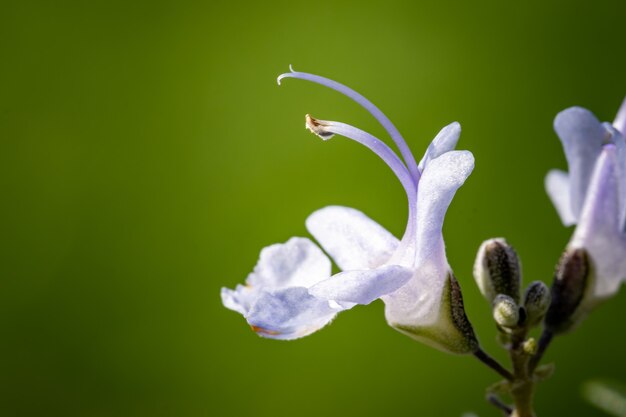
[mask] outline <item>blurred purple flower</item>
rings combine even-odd
[[[584,249],[588,254],[593,277],[581,303],[581,310],[587,311],[599,302],[615,294],[626,277],[626,143],[624,137],[626,130],[626,101],[625,99],[613,124],[600,122],[590,111],[579,107],[573,107],[565,110],[558,114],[554,123],[555,129],[563,145],[570,172],[551,170],[546,177],[546,189],[557,210],[563,223],[567,226],[577,224],[567,249]]]

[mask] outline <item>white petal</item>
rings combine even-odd
[[[417,207],[418,218],[417,225],[417,237],[418,247],[416,257],[416,264],[428,262],[440,265],[447,265],[442,232],[444,217],[453,197],[457,190],[465,181],[471,173],[474,167],[474,158],[470,151],[453,151],[446,153],[431,161],[423,173],[419,185]]]
[[[253,330],[263,337],[276,339],[289,340],[306,336],[320,329],[330,322],[341,309],[331,308],[328,301],[310,295],[306,288],[295,287],[269,292],[263,291],[246,318]]]
[[[587,250],[590,256],[595,277],[593,296],[598,299],[609,297],[617,291],[621,282],[626,279],[626,235],[622,232],[620,223],[618,177],[616,150],[614,145],[606,145],[599,158],[593,174],[584,208],[580,220],[570,244],[574,248],[583,248]]]
[[[615,129],[611,131],[613,141],[616,147],[616,154],[618,165],[618,178],[620,194],[619,193],[620,210],[622,214],[621,219],[622,231],[626,233],[626,136]]]
[[[347,270],[375,268],[386,262],[392,255],[398,244],[398,240],[384,228],[361,212],[352,208],[337,206],[328,206],[313,213],[306,219],[306,227],[342,270]]]
[[[260,258],[253,271],[246,280],[247,284],[255,288],[271,290],[295,286],[308,287],[331,276],[331,262],[318,246],[308,239],[295,237],[285,243],[268,246],[261,251]]]
[[[572,210],[575,217],[579,217],[596,160],[601,151],[605,138],[605,131],[598,119],[588,110],[578,107],[572,107],[561,112],[555,117],[554,127],[563,145],[569,168],[570,187]]]
[[[258,290],[246,286],[238,285],[235,290],[224,288],[221,289],[221,297],[224,306],[243,315],[246,315],[258,296]]]
[[[427,149],[423,157],[418,166],[421,173],[430,161],[447,152],[454,150],[461,134],[461,125],[457,122],[453,122],[442,129],[433,140]]]
[[[622,103],[614,121],[613,124],[617,130],[619,130],[622,134],[622,135],[626,137],[626,98],[625,98]]]
[[[417,269],[413,278],[405,285],[395,292],[382,297],[385,304],[385,318],[391,326],[403,326],[426,327],[433,325],[439,320],[443,298],[443,291],[448,271],[442,269],[436,265],[430,264]]]
[[[570,183],[568,174],[566,172],[559,170],[550,170],[545,179],[545,185],[546,191],[557,211],[563,224],[566,226],[570,226],[576,223],[576,219],[573,213],[570,198]]]
[[[619,194],[618,193],[619,211],[621,213],[620,222],[623,231],[626,231],[626,149],[626,143],[623,135],[611,123],[606,122],[602,124],[609,143],[613,143],[615,147]]]
[[[322,298],[339,302],[345,302],[359,304],[368,304],[384,295],[394,292],[407,283],[413,274],[413,270],[395,265],[390,265],[371,270],[352,271],[340,273],[328,279],[317,284],[309,289],[310,293],[318,298]]]
[[[448,277],[449,267],[446,257],[442,231],[444,217],[448,207],[456,191],[464,182],[474,168],[474,157],[469,151],[452,151],[435,158],[428,164],[421,177],[418,194],[417,251],[415,263],[416,273],[408,283],[397,291],[383,298],[386,304],[386,315],[388,322],[395,325],[418,326],[430,326],[438,320],[442,298],[442,292]]]

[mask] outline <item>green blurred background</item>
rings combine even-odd
[[[344,139],[322,142],[304,130],[304,114],[347,122],[385,138],[384,131],[363,109],[337,93],[303,81],[287,80],[279,89],[274,79],[291,64],[297,69],[331,77],[360,91],[385,111],[408,140],[418,159],[439,128],[457,119],[464,127],[459,148],[472,150],[477,159],[476,170],[454,200],[444,227],[449,260],[463,287],[467,311],[485,347],[501,359],[488,306],[480,296],[471,276],[474,255],[482,239],[505,235],[522,256],[526,281],[551,279],[555,263],[572,230],[563,228],[543,189],[543,176],[552,167],[566,168],[560,145],[551,127],[556,112],[575,104],[590,108],[602,119],[611,121],[626,91],[624,1],[510,2],[332,2],[138,1],[40,2],[3,2],[0,12],[0,389],[0,415],[7,416],[458,416],[470,410],[481,416],[500,415],[483,401],[484,388],[499,378],[472,358],[446,355],[410,340],[386,326],[381,302],[342,314],[329,328],[295,343],[261,339],[248,329],[241,316],[222,307],[218,289],[242,282],[254,265],[261,247],[306,233],[303,220],[314,210],[330,203],[357,207],[399,235],[406,216],[404,193],[386,166],[366,150]],[[536,404],[540,416],[601,415],[580,397],[581,384],[592,377],[626,380],[624,319],[626,296],[624,291],[592,315],[577,332],[557,340],[546,357],[557,360],[557,375],[540,386]]]

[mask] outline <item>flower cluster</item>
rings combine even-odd
[[[480,246],[474,268],[474,277],[480,291],[490,304],[500,343],[509,353],[513,371],[509,371],[482,350],[464,310],[461,289],[447,260],[442,232],[444,216],[455,194],[474,169],[474,158],[470,152],[455,150],[461,130],[457,122],[444,127],[433,140],[418,163],[398,130],[378,108],[360,94],[341,84],[320,76],[292,71],[278,76],[278,83],[287,78],[307,80],[333,89],[351,98],[370,112],[386,130],[400,151],[398,155],[381,140],[362,130],[341,122],[320,120],[307,115],[305,127],[325,141],[337,135],[364,145],[386,163],[400,182],[407,196],[408,214],[405,230],[400,240],[359,210],[338,206],[323,207],[306,218],[306,228],[320,245],[307,238],[293,237],[285,243],[272,245],[263,249],[257,264],[244,285],[221,290],[223,305],[243,315],[253,330],[263,337],[289,340],[309,335],[330,323],[339,312],[380,299],[385,303],[385,316],[389,325],[402,333],[445,352],[473,355],[505,378],[488,389],[488,400],[508,416],[535,417],[532,400],[536,384],[552,375],[552,365],[537,366],[554,336],[571,330],[600,302],[615,294],[626,277],[626,99],[613,123],[601,123],[590,111],[577,107],[566,109],[557,115],[553,126],[563,145],[569,171],[551,170],[545,180],[546,190],[564,224],[576,228],[558,264],[551,289],[542,281],[533,281],[522,291],[521,262],[515,250],[503,238],[489,239]],[[538,342],[531,335],[531,330],[540,325],[544,328]],[[508,405],[499,399],[501,394],[510,395],[514,404]],[[342,272],[332,275],[331,258]]]

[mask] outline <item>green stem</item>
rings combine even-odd
[[[474,353],[475,357],[509,381],[511,381],[514,379],[514,375],[509,371],[502,366],[499,362],[485,352],[480,348]]]
[[[535,384],[532,376],[532,372],[529,372],[529,361],[531,357],[523,348],[523,343],[527,333],[525,329],[517,334],[513,334],[512,343],[510,350],[510,355],[513,366],[514,376],[511,386],[511,396],[513,397],[515,408],[511,416],[514,417],[535,417],[533,406],[533,401]]]
[[[533,381],[528,379],[524,381],[516,381],[511,392],[515,405],[515,409],[511,415],[513,417],[535,417],[532,405],[533,403],[534,389],[534,385]]]
[[[497,396],[493,394],[489,394],[488,396],[487,394],[487,401],[502,411],[508,416],[509,416],[513,413],[513,409],[501,401]]]

